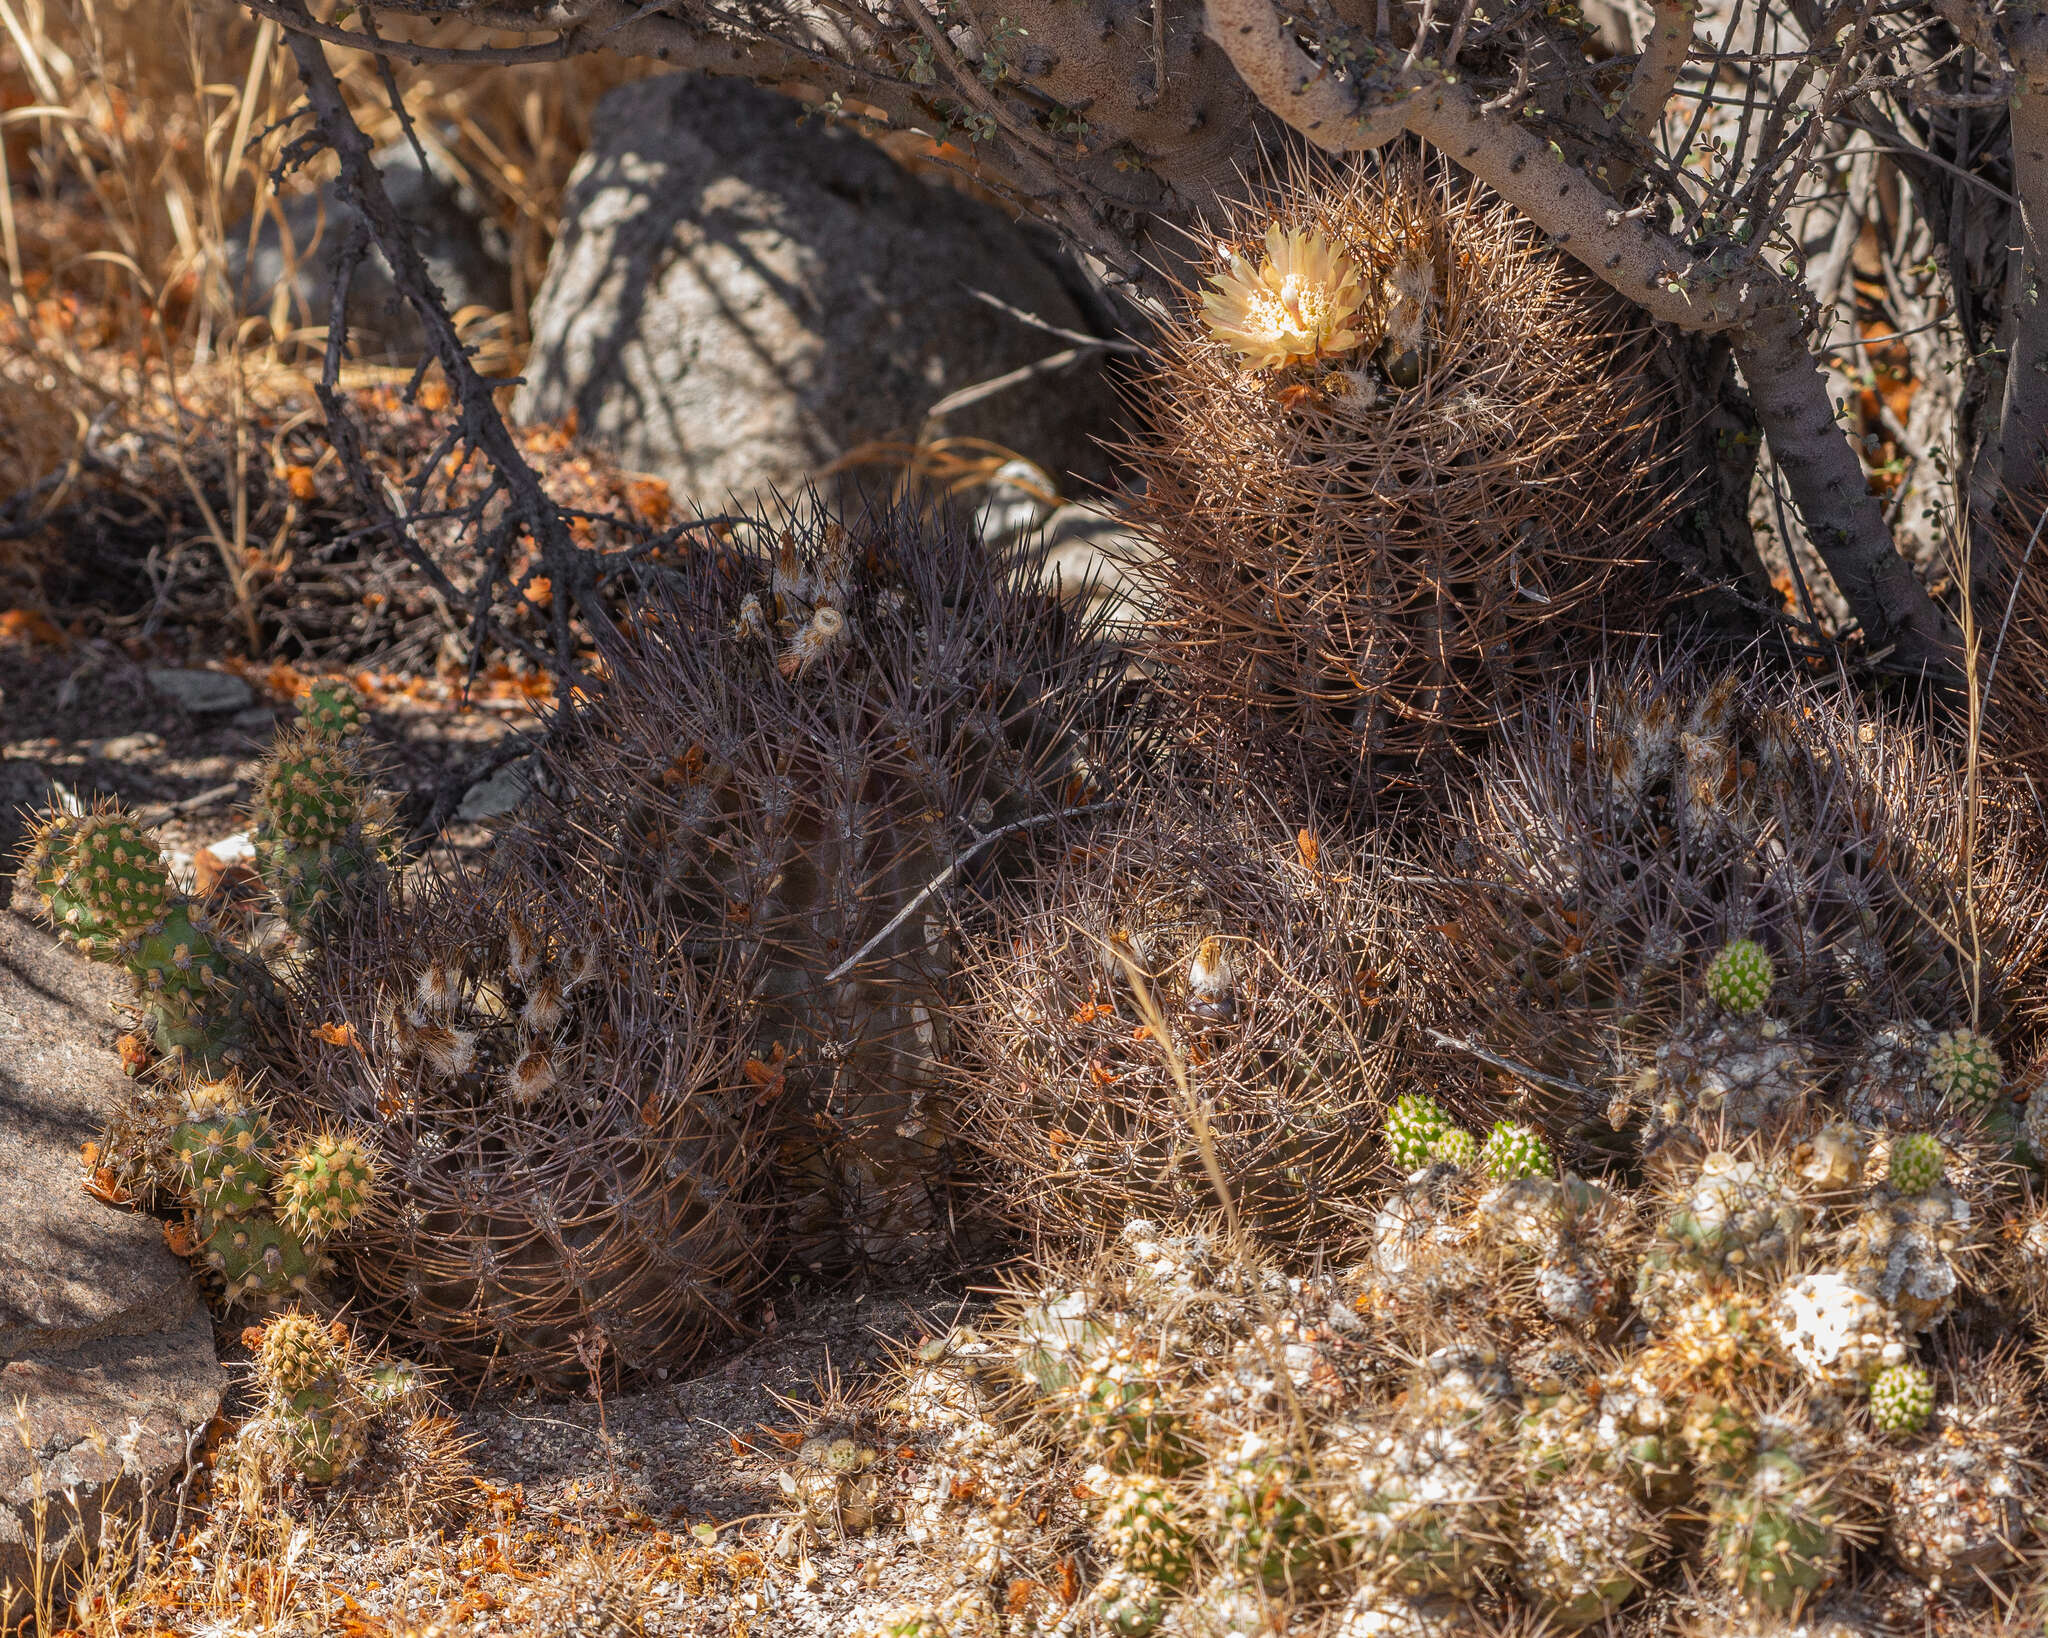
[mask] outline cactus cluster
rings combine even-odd
[[[1648,658],[1597,672],[1534,703],[1473,776],[1462,822],[1446,827],[1417,953],[1423,992],[1441,1030],[1529,1073],[1513,1090],[1538,1100],[1540,1123],[1573,1165],[1649,1157],[1669,1142],[1696,1150],[1719,1130],[1776,1130],[1809,1106],[1836,1107],[1868,1125],[1936,1133],[1984,1120],[2016,1126],[1999,1044],[2033,1028],[2025,997],[2042,976],[2044,890],[2017,805],[1988,794],[1975,824],[1932,738],[1865,719],[1839,698],[1799,684]],[[1950,936],[1962,905],[1971,905],[1968,937]]]
[[[330,926],[320,947],[285,978],[291,1011],[326,1027],[294,1030],[269,1044],[282,1096],[302,1123],[359,1132],[381,1158],[382,1198],[334,1247],[363,1319],[458,1376],[567,1386],[593,1374],[677,1362],[725,1327],[768,1268],[762,1177],[768,1138],[730,999],[674,956],[679,932],[644,906],[551,887],[509,846],[482,870],[409,875]],[[351,1143],[315,1142],[286,1164],[276,1193],[287,1221],[322,1224],[360,1195],[362,1155]]]
[[[999,877],[1032,857],[1056,857],[1121,785],[1138,733],[1115,710],[1126,663],[1084,615],[1016,580],[977,542],[950,526],[891,512],[841,522],[805,513],[761,545],[696,550],[638,590],[639,618],[606,653],[606,681],[549,743],[542,787],[560,802],[531,820],[541,845],[570,846],[590,875],[673,916],[685,946],[732,962],[747,993],[754,1051],[785,1088],[797,1252],[806,1261],[906,1261],[933,1253],[948,1234],[952,1128],[942,1083],[955,931]]]
[[[324,1243],[359,1219],[376,1190],[376,1170],[360,1142],[347,1134],[319,1132],[287,1144],[276,1137],[266,1105],[236,1076],[194,1083],[183,1093],[179,1119],[166,1144],[176,1178],[171,1191],[188,1207],[194,1255],[221,1280],[230,1303],[261,1304],[304,1291],[325,1266]]]

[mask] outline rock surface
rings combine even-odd
[[[186,1466],[189,1436],[217,1411],[226,1379],[214,1353],[212,1327],[188,1268],[167,1250],[155,1219],[102,1204],[80,1188],[79,1146],[93,1138],[124,1081],[108,1044],[124,980],[116,971],[77,959],[29,922],[27,899],[17,891],[12,908],[0,912],[0,1245],[0,1412],[22,1403],[29,1443],[0,1426],[0,1584],[29,1584],[38,1494],[47,1500],[41,1551],[51,1565],[96,1536],[103,1511],[131,1515],[145,1494],[160,1503]],[[0,1631],[24,1615],[25,1599],[0,1593]]]
[[[194,715],[216,715],[242,712],[251,707],[255,695],[246,681],[230,673],[188,668],[152,668],[147,671],[148,682],[155,691]]]
[[[567,418],[629,466],[660,476],[703,509],[772,489],[788,492],[863,441],[916,437],[929,407],[946,395],[1047,357],[1068,344],[1004,315],[969,294],[976,287],[1060,327],[1090,329],[1051,252],[992,207],[913,176],[849,128],[804,120],[791,100],[734,79],[673,75],[627,84],[605,97],[564,204],[563,229],[533,311],[534,342],[514,414],[529,421]],[[1107,470],[1090,439],[1113,431],[1114,398],[1092,362],[1014,386],[944,418],[944,435],[990,437],[1061,477]]]

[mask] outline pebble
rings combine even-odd
[[[146,674],[150,687],[193,715],[212,715],[241,712],[254,705],[254,692],[246,681],[228,673],[188,668],[150,668]]]

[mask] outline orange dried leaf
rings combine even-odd
[[[291,494],[296,501],[309,502],[315,498],[316,488],[312,469],[305,465],[295,464],[286,467],[285,478]]]
[[[151,1055],[147,1040],[139,1034],[127,1033],[118,1038],[116,1045],[123,1071],[130,1076],[139,1075],[149,1064]]]
[[[1314,870],[1318,863],[1320,848],[1319,840],[1311,829],[1304,827],[1298,831],[1296,839],[1300,863],[1305,869]]]
[[[352,1025],[344,1023],[323,1023],[315,1026],[314,1033],[327,1044],[335,1046],[359,1047],[360,1043]]]

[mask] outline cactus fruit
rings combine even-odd
[[[282,1165],[274,1190],[278,1216],[287,1228],[309,1240],[321,1240],[344,1229],[365,1208],[375,1187],[374,1169],[360,1143],[348,1136],[321,1135],[304,1142]]]
[[[1533,1127],[1503,1119],[1492,1128],[1481,1150],[1481,1163],[1488,1177],[1498,1184],[1525,1178],[1550,1176],[1554,1168],[1549,1146]]]
[[[308,681],[298,704],[298,722],[313,735],[332,742],[346,742],[360,736],[368,726],[369,716],[361,694],[347,679],[340,677],[316,677]]]
[[[1724,1582],[1748,1606],[1777,1615],[1789,1614],[1833,1580],[1839,1569],[1843,1545],[1837,1521],[1838,1507],[1823,1481],[1808,1472],[1792,1454],[1781,1450],[1764,1450],[1745,1480],[1714,1492],[1707,1515],[1712,1552]]]
[[[1386,1138],[1396,1164],[1405,1171],[1427,1164],[1436,1145],[1448,1138],[1453,1130],[1449,1116],[1435,1100],[1423,1092],[1402,1093],[1389,1112],[1386,1121]]]
[[[1048,1236],[1113,1236],[1131,1216],[1186,1218],[1221,1208],[1205,1154],[1214,1153],[1239,1220],[1253,1232],[1283,1240],[1314,1231],[1364,1191],[1375,1164],[1393,1049],[1374,975],[1391,959],[1390,889],[1375,870],[1334,843],[1320,845],[1310,866],[1298,831],[1245,798],[1188,784],[1149,789],[1125,813],[1104,821],[1087,847],[1071,849],[1016,886],[989,933],[969,943],[962,972],[966,997],[953,1014],[963,1132],[986,1148],[1007,1202]],[[1197,985],[1211,938],[1230,952],[1230,1018]],[[1168,1038],[1156,1040],[1145,1002],[1157,1007]]]
[[[1911,1434],[1919,1432],[1926,1424],[1934,1406],[1933,1380],[1923,1367],[1911,1361],[1903,1361],[1880,1370],[1872,1379],[1870,1386],[1870,1408],[1873,1421],[1881,1431],[1891,1434]]]
[[[354,1134],[296,1155],[279,1192],[293,1218],[329,1225],[359,1211],[333,1250],[365,1321],[469,1381],[487,1376],[559,1386],[589,1380],[591,1330],[601,1333],[603,1369],[673,1365],[725,1325],[764,1270],[766,1132],[730,1002],[677,956],[680,934],[647,903],[548,878],[518,849],[500,844],[487,871],[408,877],[351,908],[289,976],[291,1013],[330,1025],[267,1037],[280,1114],[299,1130]],[[365,1212],[361,1143],[375,1144],[377,1207]]]
[[[1969,1028],[1955,1028],[1937,1036],[1929,1052],[1928,1071],[1932,1083],[1943,1097],[1971,1109],[1985,1109],[1997,1099],[2003,1086],[2003,1062],[1990,1039]]]
[[[1708,994],[1724,1011],[1745,1014],[1759,1012],[1768,998],[1775,976],[1774,964],[1768,952],[1753,939],[1736,939],[1723,946],[1708,965],[1705,982]]]
[[[807,1262],[919,1260],[949,1234],[953,1130],[940,1084],[951,1056],[947,1010],[954,913],[1033,857],[1058,857],[1121,785],[1137,731],[1113,709],[1127,663],[1086,615],[1019,582],[969,534],[903,511],[838,521],[812,511],[789,520],[778,545],[694,550],[635,593],[640,619],[605,652],[606,680],[542,750],[544,798],[527,823],[544,846],[577,836],[577,862],[618,891],[653,896],[692,948],[727,959],[749,996],[756,1058],[773,1063],[784,1098],[798,1253]],[[836,637],[818,645],[820,610],[837,618]]]
[[[1205,322],[1192,295],[1140,387],[1144,435],[1131,454],[1144,479],[1141,520],[1161,550],[1135,572],[1159,612],[1157,670],[1165,693],[1204,724],[1244,743],[1283,743],[1327,791],[1475,735],[1568,656],[1624,622],[1654,619],[1661,597],[1641,552],[1666,492],[1646,474],[1666,421],[1641,334],[1620,330],[1585,294],[1584,277],[1492,196],[1394,164],[1303,179],[1235,213],[1214,246],[1218,270],[1309,234],[1361,274],[1363,307],[1342,331],[1362,345],[1248,377],[1240,348]],[[1584,480],[1557,485],[1560,457]]]
[[[1903,1134],[1893,1139],[1888,1162],[1888,1180],[1892,1188],[1902,1194],[1912,1195],[1924,1194],[1942,1179],[1945,1156],[1940,1140],[1931,1134]]]
[[[1427,1160],[1439,1161],[1468,1171],[1479,1163],[1480,1144],[1472,1132],[1460,1127],[1450,1127],[1435,1137],[1427,1148]]]

